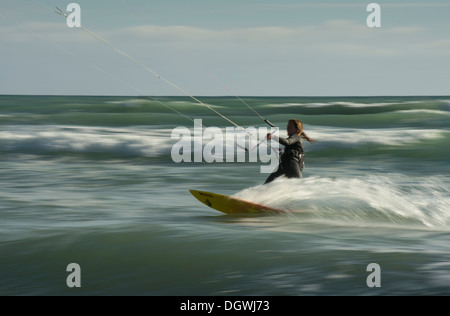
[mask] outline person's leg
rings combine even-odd
[[[270,183],[271,182],[278,177],[284,174],[284,172],[281,164],[279,164],[276,171],[275,171],[271,174],[269,176],[266,180],[264,184]]]
[[[287,178],[300,178],[302,177],[302,173],[300,167],[299,162],[293,159],[289,159],[286,163],[285,168],[285,173]]]

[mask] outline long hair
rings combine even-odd
[[[289,123],[293,123],[295,127],[296,125],[297,131],[297,135],[298,135],[302,138],[306,139],[308,142],[313,143],[317,141],[312,139],[304,133],[303,128],[303,123],[300,121],[296,119],[291,119],[287,122]]]

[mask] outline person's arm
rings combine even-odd
[[[278,141],[281,144],[285,146],[288,146],[298,142],[300,142],[300,136],[296,134],[294,134],[287,138],[282,138],[280,137]]]
[[[281,144],[285,146],[288,146],[300,141],[300,136],[299,136],[295,134],[292,135],[288,138],[276,137],[278,136],[268,134],[267,137],[268,135],[267,140],[272,139],[279,142]]]

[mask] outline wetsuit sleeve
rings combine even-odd
[[[274,140],[278,140],[279,143],[285,146],[288,146],[298,142],[300,142],[300,136],[299,136],[295,134],[293,136],[292,134],[289,138],[285,138],[279,137],[278,139],[274,138],[276,139]]]

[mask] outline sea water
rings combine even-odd
[[[292,117],[303,121],[305,133],[319,142],[311,144],[305,141],[305,166],[302,179],[280,179],[262,186],[268,175],[260,172],[261,162],[174,162],[170,152],[176,141],[170,137],[176,127],[194,128],[192,119],[202,119],[202,124],[225,130],[231,124],[208,109],[185,97],[155,97],[169,107],[144,97],[28,96],[2,95],[0,104],[0,295],[328,295],[450,295],[450,97],[245,97],[245,101],[280,129],[280,137],[286,136],[285,125]],[[202,204],[189,194],[189,189],[204,190],[233,196],[291,211],[284,215],[258,216],[225,215]],[[198,97],[241,126],[269,127],[237,99],[230,97]],[[80,266],[81,288],[70,288],[68,284],[71,262]],[[377,264],[379,286],[372,287],[367,280],[373,277],[368,267],[372,262]]]

